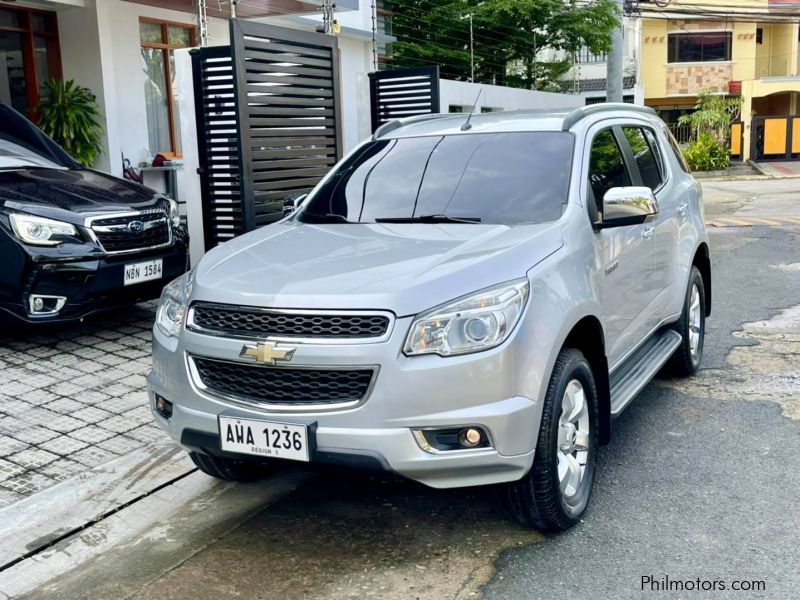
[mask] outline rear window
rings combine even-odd
[[[667,127],[663,127],[662,130],[668,141],[670,147],[681,169],[686,172],[690,172],[688,165],[678,144],[674,137]]]
[[[563,132],[521,132],[517,133],[486,133],[377,140],[366,145],[338,167],[336,171],[309,199],[300,215],[300,220],[310,220],[309,215],[337,215],[351,222],[371,222],[384,218],[408,218],[438,215],[506,225],[547,222],[559,218],[567,199],[574,139],[571,134]]]
[[[661,185],[662,179],[658,160],[649,142],[646,140],[644,130],[638,127],[623,127],[623,132],[629,144],[631,150],[636,161],[643,185],[654,191]]]

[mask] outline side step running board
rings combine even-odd
[[[616,418],[656,374],[672,355],[682,341],[680,334],[670,329],[664,329],[654,334],[632,355],[618,368],[610,376],[611,418]]]

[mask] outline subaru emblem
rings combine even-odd
[[[132,221],[128,224],[128,230],[132,233],[140,233],[144,231],[144,222],[136,220]]]

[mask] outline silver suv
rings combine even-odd
[[[568,111],[532,111],[473,115],[430,115],[388,123],[342,160],[303,201],[290,201],[287,218],[214,248],[191,271],[164,289],[154,329],[154,366],[148,380],[154,418],[207,475],[241,481],[260,477],[281,460],[383,468],[436,488],[502,484],[510,511],[521,523],[547,531],[563,530],[578,521],[590,498],[598,446],[609,442],[613,421],[666,363],[675,374],[692,375],[702,359],[705,320],[711,305],[710,259],[700,189],[689,173],[673,138],[651,110],[610,103]]]

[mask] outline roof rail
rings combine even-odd
[[[642,106],[621,102],[616,102],[612,103],[600,103],[576,108],[565,117],[562,126],[562,131],[568,131],[577,123],[584,118],[597,113],[624,110],[637,112],[650,115],[656,115],[655,110],[650,107]]]
[[[406,125],[441,118],[454,116],[453,114],[447,113],[430,113],[401,118],[390,121],[378,127],[373,134],[372,139],[375,140],[390,132]]]

